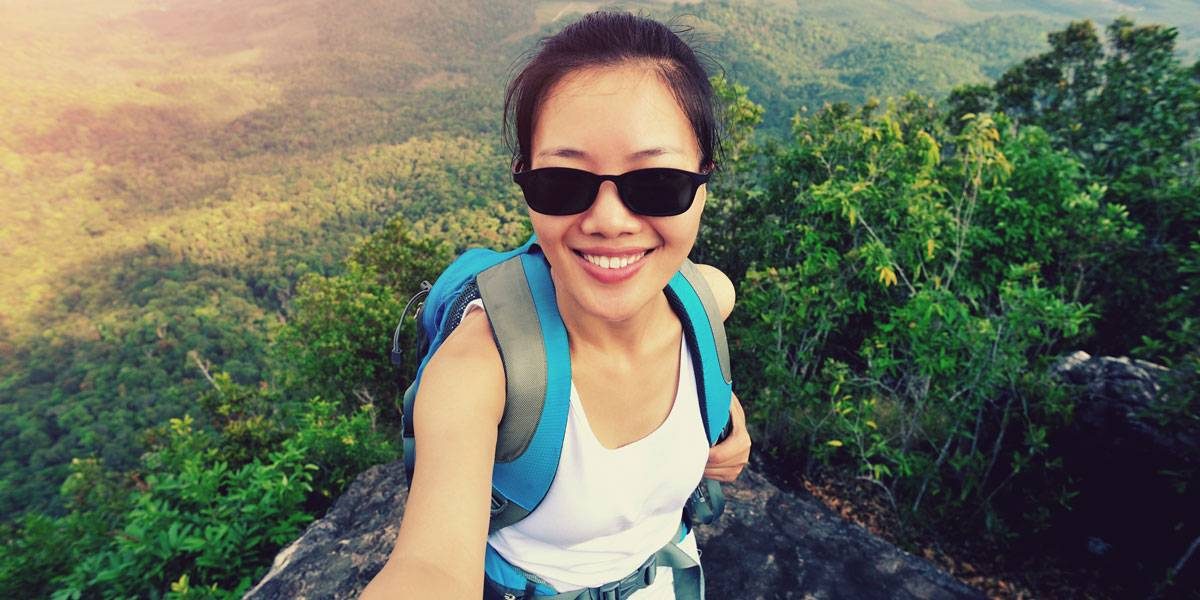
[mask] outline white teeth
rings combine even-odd
[[[583,257],[589,262],[601,268],[608,269],[618,269],[626,267],[640,260],[646,254],[643,252],[632,256],[615,257],[583,254]]]

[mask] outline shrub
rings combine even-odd
[[[1122,206],[1097,202],[1101,189],[1087,186],[1077,162],[1051,147],[1048,136],[1036,128],[1017,129],[1001,116],[969,115],[956,135],[944,129],[944,117],[933,103],[911,96],[882,108],[871,103],[856,111],[840,104],[794,120],[793,142],[771,155],[762,194],[737,206],[738,237],[709,247],[736,247],[747,266],[732,327],[739,384],[756,391],[746,402],[767,443],[808,454],[808,460],[852,465],[858,474],[883,485],[904,513],[978,518],[998,535],[1008,530],[995,505],[1016,500],[1010,484],[1032,470],[1058,482],[1058,463],[1047,456],[1047,436],[1070,420],[1073,400],[1046,377],[1046,363],[1064,339],[1079,338],[1092,313],[1078,301],[1078,290],[1091,282],[1093,263],[1133,231]]]

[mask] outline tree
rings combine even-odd
[[[1197,158],[1200,153],[1200,64],[1184,67],[1175,51],[1176,29],[1157,25],[1138,25],[1126,18],[1118,18],[1106,28],[1106,42],[1102,42],[1090,21],[1076,22],[1049,36],[1051,49],[1008,70],[996,84],[992,98],[978,88],[961,89],[951,96],[952,119],[992,103],[1019,125],[1034,124],[1048,132],[1055,145],[1066,148],[1083,164],[1094,183],[1102,188],[1101,204],[1124,207],[1140,230],[1125,244],[1104,256],[1095,269],[1099,276],[1081,293],[1081,298],[1095,305],[1100,314],[1091,343],[1099,353],[1125,354],[1136,348],[1149,358],[1171,363],[1189,350],[1188,345],[1175,342],[1171,332],[1181,323],[1200,320],[1200,308],[1194,305],[1178,310],[1150,310],[1146,307],[1180,306],[1176,298],[1185,293],[1190,281],[1180,268],[1200,226],[1200,208],[1195,201],[1200,185]]]
[[[399,423],[396,401],[415,373],[415,310],[410,310],[402,326],[401,343],[407,359],[398,372],[389,356],[395,330],[408,299],[419,290],[422,281],[433,282],[450,261],[457,246],[478,244],[511,247],[528,237],[528,226],[523,216],[502,207],[495,211],[464,209],[448,212],[445,219],[434,219],[415,227],[401,215],[394,218],[383,228],[353,248],[344,274],[328,277],[309,273],[299,282],[287,325],[281,333],[276,351],[286,387],[300,393],[343,402],[346,408],[367,404],[379,407],[387,423]]]

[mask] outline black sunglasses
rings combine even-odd
[[[707,182],[711,173],[698,173],[670,168],[651,168],[635,170],[618,175],[599,175],[583,170],[560,167],[548,167],[514,173],[513,179],[522,189],[526,202],[532,210],[539,213],[558,216],[578,214],[587,210],[594,202],[603,181],[614,181],[623,204],[632,212],[643,216],[662,217],[682,214],[690,208],[699,186]]]

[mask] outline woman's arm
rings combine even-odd
[[[488,528],[492,470],[499,422],[504,410],[505,386],[503,367],[484,311],[474,311],[466,317],[432,357],[423,374],[413,415],[417,449],[415,470],[398,537],[389,560],[363,592],[362,599],[480,598],[483,592],[484,553]]]
[[[748,463],[751,446],[751,440],[746,427],[744,411],[735,393],[731,398],[730,413],[730,419],[733,425],[729,435],[719,443],[711,448],[703,477],[727,483],[735,481]]]
[[[751,440],[746,427],[744,411],[735,393],[731,398],[730,413],[732,429],[726,438],[710,449],[709,459],[704,472],[704,477],[724,482],[732,482],[738,477],[748,462],[751,446]],[[727,319],[734,306],[735,300],[735,289],[729,278],[720,270],[708,265],[697,265],[713,292],[723,319]]]

